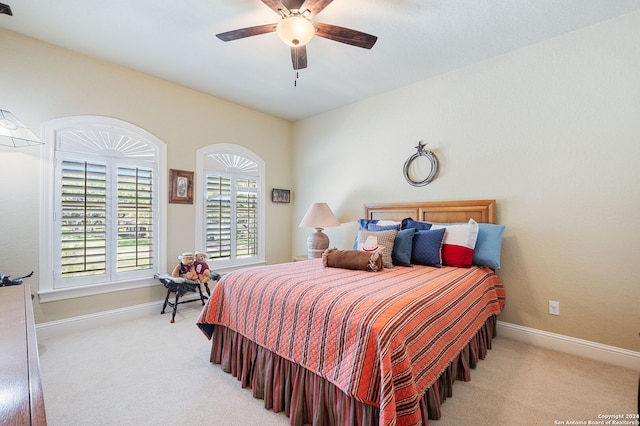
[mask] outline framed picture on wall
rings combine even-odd
[[[193,188],[194,172],[180,170],[170,169],[169,198],[169,203],[193,204]]]
[[[272,189],[272,202],[277,203],[290,203],[290,190],[282,189],[274,189],[276,188]]]

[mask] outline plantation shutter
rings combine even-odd
[[[64,160],[61,167],[61,209],[60,213],[61,233],[61,277],[71,277],[106,274],[107,226],[107,183],[106,164],[94,162]]]
[[[152,169],[147,168],[118,166],[117,171],[117,247],[116,266],[117,272],[152,268],[153,260],[153,184],[153,176]]]
[[[52,161],[45,162],[45,176],[47,180],[43,194],[43,210],[40,270],[46,277],[41,283],[39,291],[41,298],[50,301],[146,286],[152,283],[151,276],[165,270],[164,232],[166,224],[164,206],[165,202],[164,171],[165,146],[161,141],[137,127],[122,121],[100,116],[79,116],[53,120],[47,126],[47,155]]]
[[[206,252],[213,258],[229,258],[231,254],[231,219],[232,215],[231,192],[231,178],[221,176],[209,175],[206,182],[206,197],[207,201],[206,208]]]
[[[258,225],[259,221],[258,212],[258,180],[251,178],[237,178],[221,175],[208,175],[206,183],[207,198],[206,211],[206,249],[211,258],[224,259],[230,259],[258,255]]]
[[[217,268],[233,268],[240,266],[264,263],[264,212],[263,199],[264,163],[254,154],[238,146],[227,144],[219,144],[201,152],[202,162],[198,166],[203,179],[199,181],[197,191],[203,195],[196,202],[200,214],[197,223],[198,233],[196,243],[205,249]]]
[[[258,211],[257,188],[257,181],[254,179],[238,179],[236,183],[237,187],[236,196],[236,256],[253,256],[257,255],[258,247],[257,234],[258,236]]]

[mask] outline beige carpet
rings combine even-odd
[[[241,389],[237,380],[209,362],[210,344],[194,324],[201,307],[195,303],[180,306],[175,324],[170,323],[170,314],[149,316],[134,320],[105,324],[90,331],[77,331],[63,336],[40,338],[39,347],[47,418],[49,426],[126,425],[217,425],[224,426],[259,425],[289,425],[288,418],[265,409],[261,400],[254,399],[248,389]],[[472,371],[471,382],[455,382],[453,396],[444,403],[442,420],[428,422],[436,426],[482,425],[555,425],[570,421],[597,421],[601,415],[636,413],[638,372],[543,349],[498,337],[487,357]]]

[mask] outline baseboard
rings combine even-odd
[[[163,301],[157,301],[148,303],[121,308],[79,316],[43,323],[36,324],[36,330],[37,338],[40,340],[56,337],[97,327],[103,326],[107,323],[115,321],[132,320],[146,316],[153,315],[158,315],[162,309]]]
[[[507,338],[519,341],[533,345],[603,362],[606,363],[640,371],[640,353],[620,348],[571,337],[530,328],[500,321],[497,321],[497,330],[498,336]]]
[[[640,353],[620,348],[526,327],[497,320],[497,331],[499,336],[546,348],[611,364],[640,371]],[[107,323],[115,321],[132,320],[145,316],[159,314],[163,301],[149,303],[122,308],[49,322],[37,324],[36,329],[38,339],[45,339],[60,336],[101,326]]]

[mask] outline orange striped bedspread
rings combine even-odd
[[[380,425],[405,425],[420,423],[419,400],[491,315],[498,315],[504,306],[505,294],[501,281],[491,269],[475,267],[467,268],[413,266],[385,269],[379,273],[324,267],[320,259],[252,268],[233,272],[223,277],[214,289],[197,322],[202,331],[211,339],[212,324],[228,327],[276,354],[300,365],[333,383],[345,393],[364,403],[380,407]]]

